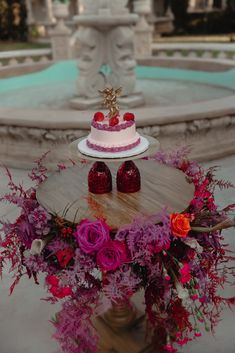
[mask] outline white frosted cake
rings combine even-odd
[[[118,152],[131,150],[140,144],[140,136],[136,130],[135,117],[133,113],[126,113],[122,116],[119,115],[111,118],[109,116],[105,116],[102,112],[96,112],[92,121],[91,126],[91,131],[86,141],[88,147],[94,150],[104,152]]]

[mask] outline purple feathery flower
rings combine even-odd
[[[24,206],[25,206],[22,213],[18,218],[14,226],[15,228],[15,232],[18,238],[26,247],[26,248],[30,248],[33,240],[37,238],[42,237],[48,234],[50,230],[50,227],[48,223],[51,217],[43,207],[39,206],[30,210],[30,207],[36,203],[28,201]]]
[[[28,216],[29,223],[33,225],[36,234],[41,236],[43,235],[44,236],[48,234],[50,230],[50,227],[48,223],[51,219],[51,215],[41,206],[37,206],[33,211],[32,210]]]
[[[16,224],[15,225],[15,232],[17,236],[21,243],[25,245],[28,250],[31,246],[32,242],[36,237],[37,239],[37,235],[35,232],[33,225],[31,224],[30,223],[27,216],[25,215],[21,215],[17,220]]]
[[[84,254],[78,247],[75,251],[74,262],[73,268],[68,270],[63,271],[63,273],[61,277],[61,279],[64,285],[72,287],[86,286],[90,286],[88,282],[90,278],[90,280],[95,280],[97,279],[93,277],[93,273],[96,268],[96,264],[95,260],[96,259],[91,256]]]
[[[140,217],[137,219],[130,225],[128,231],[128,226],[121,228],[116,237],[117,240],[126,240],[128,248],[130,252],[132,259],[137,262],[141,265],[147,265],[151,263],[151,259],[153,255],[163,250],[168,248],[170,244],[171,235],[170,228],[170,219],[165,209],[162,212],[156,215],[149,217]]]
[[[54,254],[59,251],[62,250],[66,249],[68,247],[68,243],[67,243],[64,241],[60,239],[56,238],[52,240],[51,240],[49,244],[48,242],[47,249],[50,251]]]
[[[24,259],[24,263],[30,271],[34,273],[45,272],[50,273],[49,267],[43,256],[39,255],[32,255],[30,256],[25,256]]]
[[[136,290],[140,284],[141,282],[141,278],[137,277],[130,269],[127,265],[123,265],[120,269],[114,272],[107,273],[106,276],[106,283],[104,287],[103,286],[103,290],[107,298],[114,302],[117,302],[128,299],[132,294],[136,292]]]

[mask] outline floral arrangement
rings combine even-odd
[[[235,298],[224,298],[218,294],[218,289],[234,277],[234,268],[227,262],[235,259],[223,243],[222,229],[235,226],[234,220],[227,217],[235,205],[230,205],[221,211],[215,203],[214,193],[215,187],[226,188],[233,185],[226,182],[215,179],[215,167],[205,171],[198,164],[187,159],[187,148],[167,153],[159,152],[154,159],[160,162],[182,170],[190,183],[194,183],[195,189],[194,197],[187,209],[182,214],[169,214],[166,207],[161,213],[146,217],[140,216],[130,224],[124,226],[114,233],[104,219],[91,220],[83,219],[79,224],[75,224],[48,212],[37,203],[36,196],[36,187],[47,178],[47,171],[43,164],[43,157],[39,160],[29,176],[35,183],[35,187],[25,191],[22,186],[14,183],[8,170],[10,192],[1,199],[19,207],[21,213],[14,223],[2,221],[2,231],[5,235],[0,244],[0,273],[5,263],[10,262],[14,280],[10,289],[11,293],[22,276],[26,275],[37,283],[39,271],[46,273],[45,283],[49,296],[45,299],[53,303],[61,300],[62,308],[53,321],[56,337],[64,353],[93,353],[97,351],[98,337],[90,317],[102,314],[115,303],[128,301],[134,293],[143,288],[146,308],[146,314],[153,338],[153,343],[163,351],[174,353],[179,347],[186,344],[194,338],[201,336],[201,327],[213,331],[218,321],[222,306],[235,304]],[[64,165],[59,165],[59,172],[63,173]]]

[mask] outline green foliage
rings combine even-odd
[[[14,50],[33,49],[38,49],[49,48],[50,46],[50,44],[43,43],[39,43],[21,42],[13,42],[15,41],[1,42],[0,40],[0,51],[10,51]]]

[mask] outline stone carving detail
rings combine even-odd
[[[205,124],[202,123],[203,119],[197,119],[192,121],[160,125],[148,126],[137,129],[140,133],[159,138],[162,148],[167,148],[178,145],[187,144],[193,147],[192,159],[197,158],[201,160],[205,160],[222,157],[235,153],[235,115],[218,118],[207,119]],[[50,129],[13,126],[0,125],[0,159],[3,164],[27,168],[31,168],[32,162],[44,153],[50,150],[49,160],[50,168],[55,168],[58,160],[66,162],[69,158],[67,144],[79,138],[87,135],[88,130],[72,129]]]
[[[160,133],[160,126],[158,125],[154,125],[156,126],[146,126],[142,128],[139,128],[137,129],[139,133],[145,135],[149,136],[158,137]]]
[[[134,58],[134,47],[133,43],[134,39],[134,34],[133,29],[129,26],[119,26],[114,28],[107,32],[101,32],[95,28],[87,27],[80,27],[77,33],[77,39],[79,42],[81,56],[78,65],[80,72],[78,80],[78,88],[79,96],[91,98],[96,97],[98,90],[103,88],[106,84],[110,84],[114,87],[122,86],[123,90],[123,95],[128,95],[134,92],[136,83],[136,79],[134,70],[136,66],[136,62]],[[110,72],[104,73],[101,66],[105,64]]]
[[[128,0],[117,0],[119,1],[108,0],[110,1],[111,11],[114,14],[119,14],[123,13],[128,12],[127,7],[126,9],[128,2]]]
[[[83,7],[83,13],[84,15],[91,14],[98,14],[98,12],[99,2],[96,0],[97,1],[91,0],[80,0],[79,3],[81,7],[82,9]]]
[[[52,41],[53,59],[56,61],[69,59],[70,55],[70,50],[69,37],[66,33],[64,34],[56,35],[54,34],[56,33],[52,34]]]
[[[155,137],[160,137],[168,135],[173,135],[182,134],[186,135],[191,134],[198,132],[202,132],[204,133],[215,128],[222,128],[229,129],[235,122],[235,116],[228,116],[224,117],[209,119],[201,119],[185,122],[181,122],[172,124],[162,125],[146,126],[142,128],[138,128],[138,133],[149,135]]]
[[[135,0],[134,3],[134,10],[139,16],[139,20],[137,23],[135,30],[135,52],[137,57],[140,56],[148,56],[152,55],[152,43],[153,31],[153,27],[148,24],[147,20],[147,16],[151,14],[151,5],[150,0]]]
[[[86,97],[96,97],[98,90],[104,88],[105,80],[104,75],[100,72],[100,68],[102,65],[104,60],[105,46],[105,42],[104,38],[100,32],[94,28],[85,27],[81,27],[77,33],[77,39],[79,42],[81,55],[78,63],[78,67],[80,71],[79,78],[77,82],[79,96]]]
[[[83,8],[84,9],[83,14],[96,15],[101,11],[102,13],[102,10],[107,9],[113,14],[118,14],[127,12],[126,8],[128,3],[128,0],[116,0],[118,1],[110,0],[80,0],[80,3]]]
[[[58,3],[54,3],[53,9],[54,11],[55,16],[57,19],[57,23],[54,29],[50,31],[51,41],[52,46],[53,58],[56,61],[70,59],[71,57],[70,37],[71,33],[70,29],[65,25],[64,20],[68,15],[68,8],[67,4]]]
[[[21,141],[32,140],[41,143],[47,141],[59,143],[69,143],[79,138],[87,135],[88,130],[74,129],[48,129],[14,126],[0,125],[0,138],[10,137],[12,139]],[[190,134],[202,131],[203,133],[216,128],[220,129],[221,128],[230,129],[232,125],[235,125],[235,116],[227,116],[223,117],[210,119],[201,119],[185,122],[163,125],[146,126],[137,129],[140,133],[156,137],[161,137],[165,135]]]
[[[107,37],[107,60],[110,66],[112,72],[107,78],[108,82],[114,87],[123,87],[123,95],[128,95],[133,93],[135,89],[136,82],[136,78],[134,70],[136,66],[136,62],[134,58],[134,47],[133,43],[134,39],[134,32],[130,27],[126,27],[118,27],[112,30]]]
[[[123,90],[123,96],[129,97],[129,103],[132,98],[132,102],[143,101],[141,94],[137,97],[132,97],[136,95],[135,91],[136,81],[135,72],[136,62],[134,58],[134,37],[133,24],[137,22],[138,17],[134,14],[130,14],[127,6],[128,0],[122,0],[114,1],[112,0],[83,0],[82,5],[84,8],[84,12],[75,18],[75,22],[79,25],[76,37],[80,53],[79,57],[78,66],[80,74],[78,80],[78,98],[71,101],[72,108],[80,107],[87,104],[87,108],[91,104],[99,104],[100,98],[98,91],[104,89],[105,85],[111,85],[117,89],[120,85]]]
[[[13,140],[18,141],[32,141],[38,143],[48,142],[55,143],[53,142],[60,143],[70,143],[75,140],[79,138],[87,135],[88,130],[70,129],[62,130],[34,128],[21,127],[17,126],[12,126],[0,125],[0,138],[5,138],[9,137]]]

